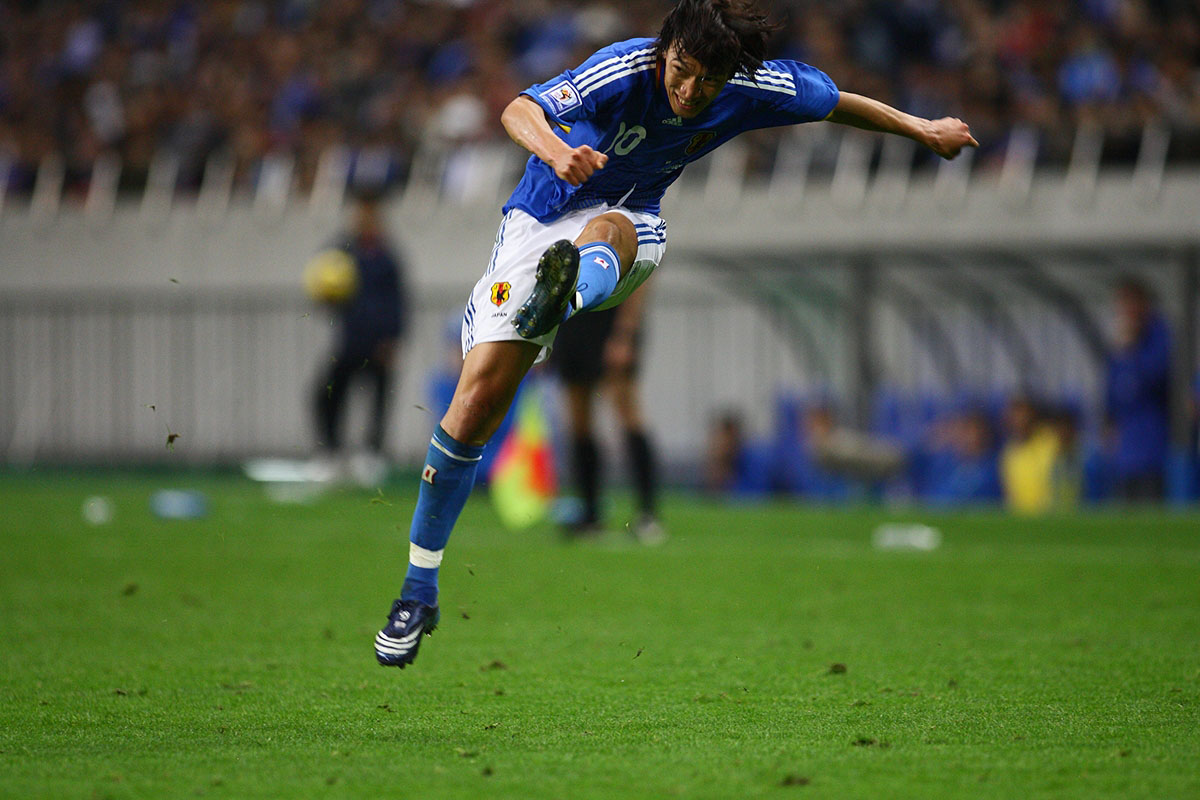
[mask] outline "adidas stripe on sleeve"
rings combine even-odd
[[[800,62],[785,60],[766,61],[752,76],[741,72],[728,82],[755,99],[762,110],[760,122],[766,125],[783,125],[823,120],[832,112],[839,99],[839,91],[831,79],[821,70]]]
[[[653,71],[656,66],[654,40],[646,38],[615,43],[596,52],[577,68],[568,70],[548,81],[531,87],[523,93],[539,103],[550,116],[565,127],[569,127],[575,120],[593,118],[601,107],[617,101],[640,83],[646,72]]]

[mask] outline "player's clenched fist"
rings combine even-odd
[[[565,151],[563,156],[555,160],[553,167],[557,176],[574,186],[578,186],[588,180],[595,171],[603,168],[608,160],[608,156],[595,150],[586,144]]]
[[[978,143],[971,134],[967,124],[956,118],[948,117],[930,121],[927,131],[927,146],[940,156],[947,159],[954,159],[965,146],[978,147]]]

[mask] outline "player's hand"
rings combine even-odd
[[[925,144],[938,155],[946,159],[954,159],[961,151],[964,146],[978,147],[979,143],[971,134],[967,124],[956,118],[947,117],[941,119],[928,121]]]
[[[552,166],[557,176],[573,186],[579,186],[588,180],[594,172],[604,167],[608,159],[607,155],[596,151],[588,145],[582,145],[578,147],[568,149],[561,158],[556,159]]]

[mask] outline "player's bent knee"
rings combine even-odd
[[[637,249],[637,233],[632,223],[622,214],[607,213],[590,221],[576,240],[576,245],[603,240],[615,248],[624,268],[634,259]]]
[[[513,390],[500,382],[484,380],[478,380],[468,385],[459,387],[443,422],[443,428],[457,440],[467,444],[484,444],[489,440],[501,423],[511,403]]]
[[[612,244],[617,244],[623,232],[616,222],[610,219],[599,217],[589,222],[577,240],[578,245],[596,241],[603,241]]]

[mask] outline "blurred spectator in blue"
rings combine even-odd
[[[750,497],[766,494],[769,483],[769,455],[762,446],[747,440],[741,415],[735,411],[725,411],[715,417],[709,432],[704,470],[704,489],[708,494],[717,496]]]
[[[849,487],[846,481],[820,465],[818,455],[821,448],[836,432],[836,419],[832,405],[828,400],[819,398],[811,401],[783,398],[778,404],[778,423],[772,448],[770,487],[775,491],[821,501],[840,501],[849,498]]]
[[[1195,500],[1200,499],[1200,372],[1193,379],[1192,390],[1189,400],[1189,404],[1191,427],[1189,439],[1189,450],[1188,457],[1190,464],[1190,499]]]
[[[1117,497],[1127,501],[1149,501],[1162,499],[1165,485],[1164,469],[1169,443],[1171,347],[1168,325],[1155,306],[1149,288],[1137,278],[1127,277],[1118,282],[1115,293],[1116,337],[1114,349],[1108,361],[1105,401],[1105,410],[1114,486]]]
[[[1106,48],[1098,30],[1090,25],[1081,22],[1074,29],[1068,40],[1068,54],[1058,70],[1058,85],[1060,96],[1069,105],[1099,104],[1113,102],[1118,99],[1122,81],[1120,72],[1111,52]]]
[[[298,187],[311,187],[321,155],[333,146],[349,148],[358,166],[402,180],[440,110],[472,93],[488,107],[477,136],[505,142],[498,111],[529,81],[582,61],[600,43],[654,32],[663,12],[659,0],[439,2],[268,0],[218,2],[126,0],[0,2],[0,178],[13,193],[30,193],[38,165],[51,153],[65,158],[67,188],[78,194],[90,181],[91,165],[101,152],[120,157],[124,192],[143,188],[156,152],[177,155],[179,188],[196,190],[209,157],[228,152],[236,161],[235,186],[252,188],[258,161],[282,155],[294,156]],[[1100,0],[1048,3],[1031,0],[934,2],[804,3],[771,0],[765,4],[784,28],[770,42],[771,54],[819,64],[836,82],[885,99],[899,97],[919,115],[956,109],[981,129],[983,163],[1001,160],[1012,125],[1036,134],[1039,160],[1063,161],[1070,155],[1073,125],[1088,122],[1105,130],[1104,161],[1134,157],[1142,124],[1154,118],[1170,127],[1172,160],[1194,160],[1200,152],[1200,83],[1196,79],[1200,9],[1195,3]],[[770,159],[750,159],[752,170]]]
[[[944,468],[930,470],[925,498],[929,502],[939,505],[966,505],[998,502],[1002,497],[995,439],[990,421],[986,414],[977,410],[968,410],[956,415],[939,429],[930,450],[934,460],[944,461]]]
[[[343,443],[341,430],[350,386],[364,379],[370,387],[372,399],[370,423],[365,444],[370,453],[351,466],[360,482],[373,485],[380,482],[386,469],[383,457],[388,407],[394,376],[395,355],[406,326],[407,299],[400,257],[385,233],[379,208],[380,198],[375,192],[363,192],[356,197],[352,226],[336,243],[335,247],[350,256],[357,273],[354,292],[344,301],[332,307],[337,316],[338,338],[335,353],[328,368],[319,376],[314,405],[319,445],[331,465],[336,462]]]

